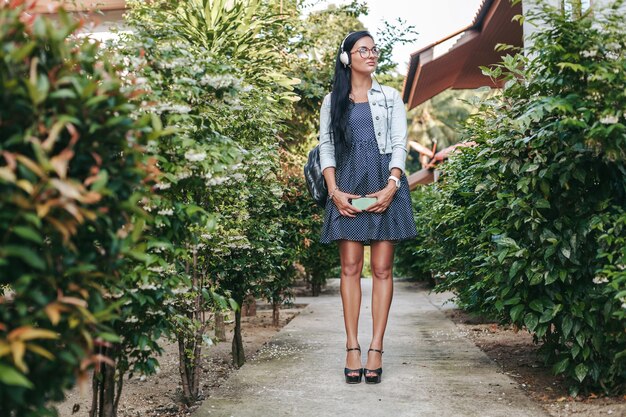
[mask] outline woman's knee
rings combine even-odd
[[[384,280],[393,278],[392,277],[392,265],[390,264],[378,265],[373,264],[371,265],[372,277],[374,279],[380,279]]]
[[[342,276],[351,277],[355,277],[360,278],[362,270],[363,262],[358,260],[353,261],[346,261],[342,262],[341,273],[342,271]]]

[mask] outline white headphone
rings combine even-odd
[[[344,49],[344,44],[346,40],[353,32],[350,32],[344,39],[341,44],[341,48],[340,46],[341,52],[339,58],[341,63],[344,65],[344,68],[350,65],[350,54],[346,51]]]

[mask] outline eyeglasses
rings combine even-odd
[[[376,58],[379,57],[380,53],[380,49],[378,47],[374,46],[374,47],[370,49],[366,47],[361,47],[355,51],[350,53],[353,54],[358,52],[361,57],[361,58],[365,59],[370,57],[370,52],[372,56]]]

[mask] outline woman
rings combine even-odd
[[[407,128],[404,104],[397,90],[379,84],[372,76],[376,69],[379,53],[372,36],[365,30],[348,34],[342,43],[336,61],[332,92],[325,97],[320,111],[320,164],[329,191],[321,243],[338,242],[341,265],[341,292],[347,341],[347,355],[344,373],[347,383],[359,383],[364,375],[367,383],[381,382],[382,366],[383,340],[393,293],[392,268],[395,242],[415,237],[416,231],[405,170]],[[365,368],[361,368],[361,352],[357,337],[361,298],[360,280],[363,264],[364,245],[371,245],[373,337],[368,352]],[[362,210],[351,204],[352,200],[363,196],[376,198],[376,202]]]

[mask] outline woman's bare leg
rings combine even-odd
[[[388,241],[373,241],[371,244],[371,264],[373,285],[372,292],[372,303],[373,335],[370,347],[374,349],[383,350],[383,340],[393,295],[393,284],[392,273],[394,253],[394,246],[392,242]],[[365,368],[372,370],[380,368],[382,364],[382,355],[377,352],[368,352],[368,358]],[[367,376],[374,376],[374,373],[368,373]]]
[[[340,285],[343,308],[345,326],[347,338],[347,347],[352,348],[358,346],[358,324],[361,300],[361,285],[360,281],[363,264],[363,244],[360,242],[341,240],[339,243],[339,249],[341,264],[341,278]],[[350,369],[358,369],[362,368],[361,361],[360,351],[347,351],[346,367]],[[358,372],[348,374],[351,375],[358,375]]]

